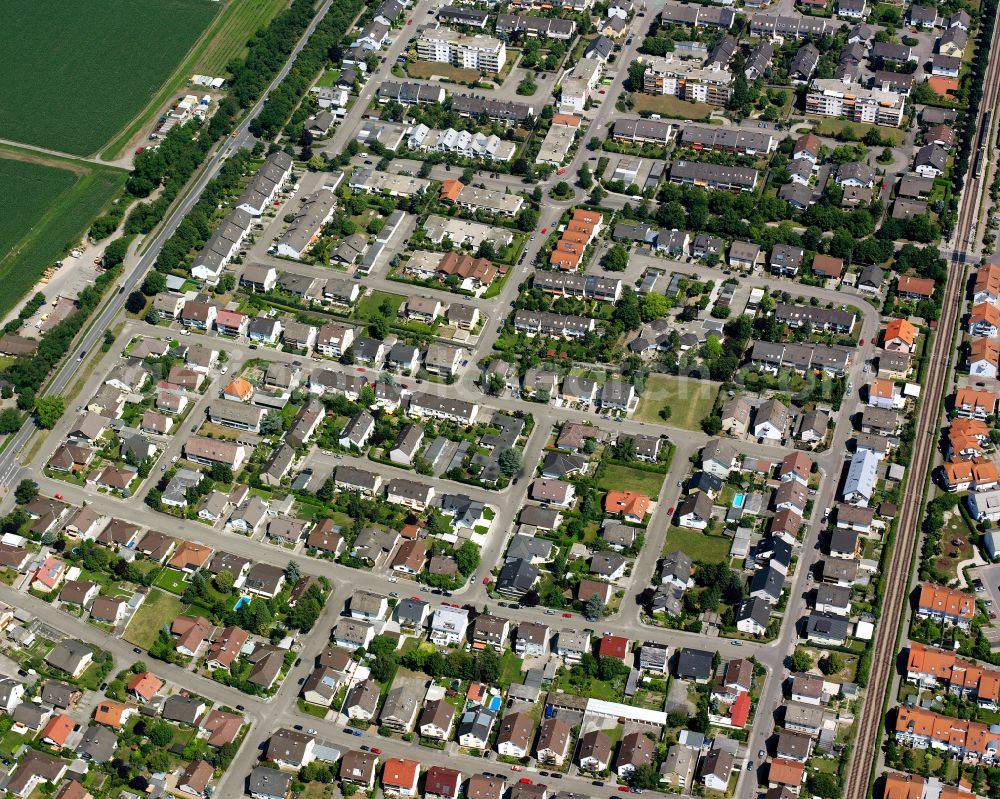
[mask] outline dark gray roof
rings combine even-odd
[[[76,749],[77,754],[84,758],[100,764],[111,760],[114,755],[117,744],[117,737],[111,729],[100,725],[92,724],[87,727]]]
[[[705,680],[711,677],[713,670],[712,665],[715,653],[686,647],[682,647],[678,653],[677,666],[678,677],[685,679],[692,679]]]

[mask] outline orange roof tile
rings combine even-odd
[[[927,278],[917,278],[909,276],[899,276],[897,287],[897,292],[901,294],[913,294],[925,297],[932,297],[935,287],[935,281]]]
[[[94,719],[97,723],[116,728],[121,726],[124,722],[135,710],[135,706],[118,702],[110,699],[102,699],[96,706],[94,714]]]
[[[869,386],[869,395],[874,398],[891,399],[894,395],[894,390],[895,386],[892,380],[881,378],[875,378]]]
[[[440,199],[453,202],[457,201],[458,195],[465,186],[461,181],[454,179],[447,179],[442,182],[440,193]]]
[[[969,362],[974,363],[978,361],[984,360],[994,365],[1000,364],[1000,348],[993,340],[986,338],[978,338],[973,340],[970,346]]]
[[[953,78],[938,76],[932,76],[927,78],[927,84],[935,93],[942,97],[947,99],[949,95],[954,95],[959,90],[959,83],[957,79]]]
[[[609,491],[606,495],[604,503],[604,511],[608,513],[627,515],[642,519],[647,513],[650,502],[650,498],[644,494],[630,491]]]
[[[888,323],[885,333],[885,341],[888,342],[897,339],[910,346],[914,343],[918,332],[915,326],[906,320],[902,319],[893,319]]]
[[[72,719],[68,715],[60,714],[50,719],[50,720],[43,730],[41,735],[42,739],[50,742],[55,746],[63,747],[75,725]]]
[[[254,389],[251,383],[242,377],[236,377],[225,388],[224,393],[228,395],[235,396],[245,399],[252,396]]]
[[[1000,326],[1000,311],[991,303],[987,302],[983,302],[976,305],[971,309],[969,322],[973,324],[980,322],[986,322],[996,326]]]
[[[957,390],[954,404],[956,408],[973,410],[980,409],[988,414],[992,414],[997,404],[997,396],[992,392],[986,390],[976,389],[965,387]]]
[[[925,582],[921,583],[918,604],[919,608],[971,621],[975,614],[975,598],[963,592]]]
[[[551,125],[562,125],[574,127],[578,127],[581,122],[581,118],[575,115],[569,114],[555,114],[551,120]]]
[[[911,774],[887,773],[883,794],[883,799],[923,799],[924,778],[920,776]]]
[[[136,693],[148,700],[154,696],[163,686],[165,683],[149,671],[144,671],[135,675],[127,684],[127,689],[131,692]]]
[[[418,761],[396,758],[388,758],[385,762],[382,777],[382,786],[409,788],[416,784],[419,768]]]
[[[768,776],[769,783],[773,783],[781,785],[798,786],[802,784],[804,776],[805,764],[783,758],[775,758],[771,761]]]
[[[985,291],[994,296],[1000,297],[1000,265],[992,263],[982,265],[977,271],[974,287],[975,292]]]
[[[206,564],[212,552],[211,548],[204,545],[189,541],[184,541],[178,547],[173,556],[169,560],[167,565],[178,569],[201,568]]]

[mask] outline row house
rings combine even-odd
[[[1000,747],[1000,732],[992,732],[988,726],[979,722],[952,718],[913,706],[907,705],[898,708],[894,730],[897,742],[918,749],[936,749],[968,763],[993,763]]]
[[[1000,699],[1000,671],[979,665],[960,657],[953,651],[927,646],[913,641],[907,654],[906,675],[907,680],[925,689],[934,689],[939,686],[945,686],[950,693],[963,697],[969,697],[985,708],[995,709]]]

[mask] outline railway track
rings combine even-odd
[[[952,253],[940,318],[927,372],[909,473],[912,480],[903,499],[894,543],[885,572],[885,585],[880,616],[881,624],[877,625],[868,685],[872,687],[861,709],[858,730],[847,771],[843,794],[846,799],[863,799],[867,796],[873,770],[880,761],[878,754],[880,725],[885,696],[877,688],[889,689],[896,660],[898,625],[905,617],[913,553],[920,536],[919,525],[923,515],[925,495],[923,488],[939,436],[942,401],[946,390],[945,383],[953,356],[953,334],[963,303],[966,270],[965,261],[977,229],[974,225],[978,212],[982,177],[970,167],[962,196],[956,228],[955,248]],[[986,76],[984,98],[995,98],[1000,87],[1000,58],[990,62]],[[975,120],[978,127],[981,118],[978,112]]]

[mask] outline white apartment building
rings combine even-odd
[[[417,52],[419,60],[451,64],[458,67],[496,73],[502,70],[506,61],[506,46],[502,41],[494,37],[482,35],[466,35],[448,28],[440,27],[425,32],[417,41]]]
[[[726,69],[715,69],[707,68],[692,60],[676,59],[671,55],[664,57],[655,57],[648,59],[647,68],[643,77],[643,91],[652,94],[677,96],[683,99],[705,103],[717,106],[724,106],[730,99],[732,92],[733,75]]]
[[[895,92],[872,89],[866,89],[855,84],[847,84],[835,79],[816,79],[812,83],[806,99],[806,112],[812,114],[835,117],[844,116],[854,122],[896,126],[901,125],[906,97]]]

